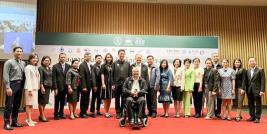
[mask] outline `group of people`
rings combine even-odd
[[[103,64],[101,55],[95,55],[95,64],[91,63],[92,57],[91,53],[86,52],[82,64],[77,60],[72,60],[70,66],[66,61],[66,53],[59,53],[59,62],[51,67],[51,58],[47,56],[42,57],[40,67],[37,66],[39,59],[37,54],[30,54],[27,66],[22,59],[23,50],[20,46],[13,48],[14,58],[5,62],[4,67],[4,81],[6,89],[6,99],[4,115],[4,129],[11,130],[15,127],[23,127],[18,121],[18,112],[23,94],[25,98],[26,110],[27,117],[26,122],[28,126],[35,126],[37,122],[33,121],[31,115],[34,104],[38,102],[40,115],[39,121],[44,122],[48,122],[45,113],[45,107],[49,100],[50,92],[54,91],[55,96],[54,109],[54,120],[65,119],[64,110],[64,105],[67,100],[70,113],[70,119],[101,116],[100,107],[103,100],[104,108],[104,116],[108,118],[112,117],[109,110],[111,103],[111,99],[115,98],[116,119],[120,119],[123,114],[123,109],[126,108],[128,112],[128,117],[132,113],[131,104],[136,97],[139,107],[138,118],[149,116],[153,118],[157,118],[157,102],[162,103],[164,112],[160,117],[169,118],[169,112],[170,104],[174,103],[175,112],[174,117],[179,118],[183,114],[186,119],[191,116],[191,99],[195,109],[194,117],[197,118],[204,116],[204,105],[206,104],[207,111],[205,119],[209,120],[217,117],[226,120],[232,120],[231,114],[233,101],[237,110],[235,120],[239,122],[242,118],[241,110],[245,94],[247,94],[248,100],[250,118],[247,120],[259,124],[262,111],[262,99],[265,89],[265,79],[264,70],[257,66],[255,58],[251,57],[248,59],[249,69],[247,70],[243,67],[241,59],[235,59],[231,69],[229,59],[223,59],[221,64],[217,53],[213,53],[212,57],[205,60],[205,68],[200,67],[200,58],[179,60],[178,58],[173,60],[173,67],[170,67],[166,59],[161,60],[160,65],[156,66],[153,55],[147,55],[147,65],[142,62],[143,58],[141,54],[135,54],[135,63],[131,64],[125,60],[125,50],[121,49],[118,52],[118,60],[113,61],[113,57],[109,52],[105,55]],[[77,102],[80,102],[80,114],[76,113]],[[92,96],[90,104],[90,113],[88,113],[90,96]],[[149,113],[144,113],[146,105]]]

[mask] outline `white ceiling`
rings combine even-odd
[[[101,1],[118,2],[128,2],[145,3],[159,3],[176,4],[195,4],[212,5],[233,5],[250,6],[267,6],[267,0],[86,0],[89,1]]]

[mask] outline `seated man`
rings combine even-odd
[[[138,106],[138,124],[142,123],[141,122],[141,119],[144,117],[145,105],[146,104],[145,95],[147,89],[147,85],[145,80],[144,79],[140,77],[140,75],[138,67],[136,67],[132,69],[132,76],[127,78],[123,86],[123,92],[126,98],[126,105],[128,116],[130,120],[130,124],[134,125],[133,109],[132,105],[133,101],[136,101]]]

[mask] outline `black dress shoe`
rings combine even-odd
[[[151,117],[154,118],[158,117],[157,116],[157,114],[156,113],[152,113]]]
[[[100,116],[104,115],[100,112],[97,112],[98,117],[99,116]]]
[[[260,123],[260,119],[255,119],[254,123]]]
[[[55,116],[54,119],[55,120],[59,120],[60,119],[59,116]]]
[[[11,126],[14,127],[23,127],[23,125],[16,122],[17,123],[12,123]]]
[[[63,116],[59,116],[60,119],[67,119]]]
[[[93,118],[96,118],[96,116],[97,115],[93,114],[88,115]]]
[[[198,118],[202,117],[199,115],[201,114],[197,114],[193,117]]]
[[[117,115],[116,113],[116,118],[119,119],[122,117],[120,113],[118,113]]]
[[[246,120],[249,122],[252,122],[256,120],[254,118],[250,118]]]
[[[5,130],[10,130],[8,131],[13,130],[13,126],[12,128],[10,124],[5,124],[4,127]]]
[[[87,118],[89,117],[85,114],[83,114],[79,116],[81,117],[79,118]]]
[[[218,114],[214,116],[218,117],[216,118],[220,118],[222,117]]]

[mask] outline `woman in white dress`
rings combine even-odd
[[[26,115],[27,117],[26,122],[28,126],[35,126],[36,122],[32,120],[31,115],[33,107],[33,105],[38,104],[38,90],[40,87],[40,76],[37,65],[38,61],[38,57],[37,54],[30,54],[28,59],[29,63],[25,68],[25,78],[26,76],[24,88],[25,90],[25,95],[26,111]]]

